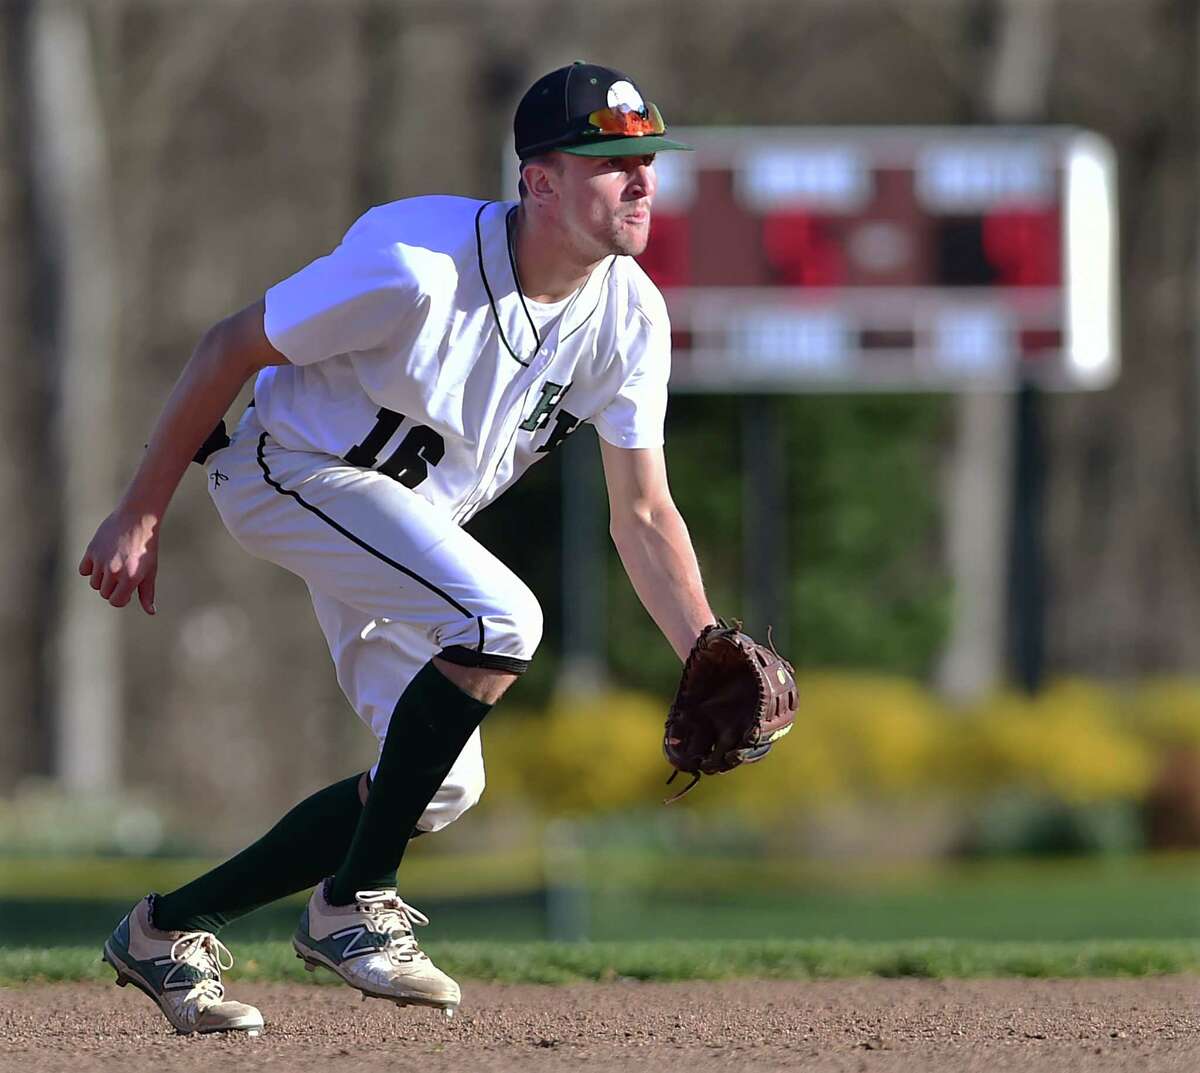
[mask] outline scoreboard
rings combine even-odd
[[[1051,390],[1095,389],[1110,384],[1118,372],[1115,160],[1108,143],[1093,133],[1067,128],[694,128],[672,128],[671,134],[697,151],[659,153],[650,244],[639,261],[665,295],[673,326],[673,390],[695,391],[845,391],[1011,389],[1026,381]]]

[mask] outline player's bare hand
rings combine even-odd
[[[90,585],[106,600],[115,607],[125,607],[136,590],[143,610],[152,616],[155,612],[154,595],[157,564],[159,518],[151,513],[115,511],[100,526],[93,537],[79,565],[79,574],[90,579]]]

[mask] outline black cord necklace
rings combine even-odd
[[[496,202],[488,202],[480,207],[475,218],[477,256],[482,280],[501,342],[511,357],[523,366],[528,367],[540,349],[544,341],[526,302],[517,267],[513,240],[517,210],[515,206],[507,211],[505,221],[507,253],[518,296],[535,339],[535,347],[526,360],[519,356],[506,337],[495,299],[488,280],[484,263],[481,220],[484,210]],[[590,319],[603,300],[604,290],[602,285],[598,290],[597,301],[592,310],[565,336],[560,339],[560,343],[581,329]],[[564,316],[591,280],[590,275],[578,287],[559,316]],[[609,258],[609,264],[604,276],[611,272],[617,260],[614,256]]]
[[[514,238],[518,208],[514,207],[507,212],[505,221],[506,235],[506,246],[511,269],[517,286],[517,291],[524,312],[529,323],[536,342],[534,352],[530,356],[530,361],[542,345],[543,339],[526,301],[516,261],[514,246]]]

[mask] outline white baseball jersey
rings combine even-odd
[[[427,195],[371,209],[353,225],[338,248],[266,292],[266,337],[293,364],[265,369],[258,377],[254,399],[263,428],[284,448],[326,453],[386,473],[462,522],[497,496],[582,422],[589,420],[608,443],[633,449],[662,445],[671,337],[666,309],[658,290],[631,257],[609,256],[598,265],[575,295],[558,304],[535,306],[520,294],[510,235],[516,204]]]
[[[339,247],[266,292],[265,330],[270,342],[294,364],[264,369],[256,382],[254,407],[245,412],[228,445],[209,455],[206,465],[211,494],[229,531],[245,549],[296,574],[307,584],[345,696],[382,744],[399,694],[430,659],[519,673],[527,666],[542,637],[542,618],[535,594],[460,525],[586,420],[614,445],[635,448],[661,445],[669,362],[669,328],[662,298],[632,258],[606,258],[573,296],[552,304],[531,303],[520,294],[507,230],[515,205],[426,196],[371,210],[352,227]],[[422,830],[437,830],[470,808],[483,790],[484,772],[477,730],[419,822]]]

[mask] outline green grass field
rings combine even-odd
[[[405,896],[432,916],[422,942],[449,971],[474,979],[553,982],[627,977],[656,980],[755,976],[799,978],[854,976],[1100,976],[1200,972],[1200,859],[1194,855],[955,863],[918,867],[814,864],[797,859],[696,858],[624,851],[588,855],[556,894],[548,889],[536,855],[427,855],[406,863]],[[36,980],[112,978],[98,958],[100,944],[120,917],[146,889],[168,890],[206,867],[202,861],[0,857],[0,984]],[[234,976],[274,980],[307,978],[287,945],[302,899],[292,898],[238,920],[221,934],[239,959]],[[545,942],[554,934],[587,937],[590,942]]]
[[[432,917],[427,941],[520,941],[582,936],[596,941],[828,939],[880,942],[938,939],[1008,942],[1200,939],[1200,859],[1194,855],[1031,861],[970,862],[917,867],[834,866],[784,859],[687,858],[628,852],[590,855],[572,879],[567,898],[554,904],[534,855],[428,855],[405,862],[404,896]],[[53,858],[35,860],[0,857],[0,947],[95,945],[139,896],[151,889],[168,890],[204,869],[204,861]],[[287,938],[294,926],[300,900],[293,898],[234,922],[224,937],[238,943]],[[565,909],[573,919],[568,932],[554,925],[553,913]]]
[[[1200,972],[1200,942],[1141,942],[991,943],[942,940],[880,943],[818,940],[723,942],[697,940],[618,943],[431,943],[429,953],[446,972],[467,979],[555,984],[628,979],[647,981],[712,980],[738,977],[812,979],[867,976],[941,978],[990,977],[1108,977]],[[97,947],[60,947],[56,948],[0,950],[0,987],[46,981],[112,980],[112,969],[100,962]],[[256,943],[238,945],[237,964],[229,977],[243,980],[336,982],[330,973],[307,974],[286,943]]]

